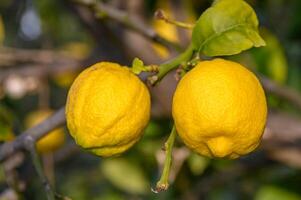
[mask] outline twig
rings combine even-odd
[[[167,23],[175,25],[182,28],[189,29],[193,29],[195,25],[196,24],[191,24],[183,22],[178,21],[171,19],[170,18],[166,16],[165,12],[162,10],[160,9],[156,11],[154,15],[156,19],[165,21]]]
[[[169,48],[179,50],[179,52],[182,48],[176,43],[169,41],[164,38],[160,36],[152,29],[143,23],[137,18],[121,10],[119,10],[99,1],[95,0],[70,0],[77,3],[91,8],[99,18],[108,18],[113,20],[136,32],[149,39],[153,41],[161,44]]]
[[[25,147],[29,152],[31,156],[34,166],[40,179],[41,180],[45,190],[47,197],[48,200],[55,200],[55,194],[50,185],[43,171],[42,165],[39,157],[35,146],[35,142],[32,138],[28,137],[27,137],[24,142]]]
[[[28,138],[33,141],[35,142],[49,132],[62,125],[65,123],[65,111],[64,107],[60,109],[55,113],[44,121],[32,128],[27,130],[19,136],[13,141],[8,143],[3,144],[0,148],[0,162],[2,162],[7,158],[16,152],[20,150],[25,148],[25,143]]]
[[[72,70],[73,71],[80,68],[80,66],[86,66],[84,62],[75,58],[59,53],[49,50],[35,50],[12,48],[4,47],[0,47],[0,82],[7,78],[11,74],[15,75],[40,77],[46,74],[57,74]]]
[[[292,103],[300,109],[301,109],[301,94],[297,91],[293,89],[279,84],[261,75],[259,76],[265,90],[278,96],[282,98],[287,100]]]
[[[21,65],[27,64],[31,64],[35,63],[40,65],[44,65],[55,64],[60,63],[68,65],[73,65],[77,64],[79,60],[76,60],[75,58],[68,56],[64,55],[63,53],[59,53],[51,50],[39,49],[40,50],[34,49],[36,50],[30,49],[23,49],[7,47],[0,47],[0,65],[1,69],[13,66],[18,67],[20,63]]]
[[[194,52],[193,46],[191,44],[183,53],[179,55],[175,58],[160,65],[158,74],[155,75],[149,78],[150,83],[153,85],[157,83],[169,72],[179,66],[179,65],[184,63],[190,60]]]

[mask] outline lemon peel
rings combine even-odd
[[[78,145],[91,152],[97,155],[106,157],[120,154],[127,150],[139,140],[150,118],[150,97],[148,89],[138,77],[131,72],[129,68],[120,66],[119,64],[108,62],[100,62],[84,70],[75,80],[70,89],[66,105],[66,113],[67,125],[71,135],[75,140]]]
[[[259,144],[265,127],[267,115],[267,107],[265,95],[262,86],[254,74],[240,64],[222,59],[213,59],[215,60],[199,62],[191,71],[187,73],[179,83],[173,97],[172,113],[178,133],[186,145],[194,151],[200,154],[208,157],[227,158],[233,159],[246,154],[254,150]]]

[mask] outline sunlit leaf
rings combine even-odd
[[[198,20],[192,34],[192,42],[195,49],[203,53],[204,55],[211,56],[232,55],[237,54],[244,50],[254,47],[264,46],[265,42],[260,36],[258,32],[258,21],[255,11],[247,3],[242,0],[221,0],[213,2],[215,3],[203,13]]]

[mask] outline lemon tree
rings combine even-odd
[[[174,93],[172,107],[172,115],[174,122],[171,133],[164,145],[166,153],[162,175],[153,191],[157,192],[168,189],[169,183],[169,173],[171,168],[173,147],[178,134],[186,146],[197,154],[211,158],[225,158],[234,159],[252,152],[259,145],[265,127],[267,115],[267,105],[265,95],[262,87],[255,75],[244,66],[234,62],[214,57],[234,55],[251,48],[264,46],[265,42],[261,37],[258,31],[258,19],[252,7],[243,0],[215,0],[211,6],[201,14],[199,18],[193,25],[170,20],[158,24],[163,28],[159,29],[159,34],[166,34],[165,38],[172,37],[171,41],[178,42],[178,36],[172,36],[177,30],[174,25],[192,29],[191,41],[187,48],[176,57],[159,65],[153,64],[145,65],[143,61],[137,58],[134,59],[131,67],[123,66],[117,63],[102,61],[87,68],[76,77],[68,93],[65,111],[67,126],[69,131],[75,142],[85,150],[98,156],[107,157],[120,155],[132,147],[141,139],[144,130],[150,120],[151,106],[151,99],[148,88],[137,76],[143,72],[150,72],[147,76],[150,84],[155,85],[172,70],[177,68],[180,81]],[[109,179],[112,183],[124,189],[124,182],[117,181],[119,176],[124,174],[119,172]],[[108,159],[101,170],[105,173],[111,173],[113,168]],[[141,188],[131,183],[129,187],[141,194],[145,192],[145,182]],[[170,30],[163,30],[165,22],[171,23],[166,25]],[[44,138],[38,144],[38,148],[43,143]],[[57,143],[60,139],[51,139]],[[200,59],[206,57],[206,62]],[[122,159],[117,162],[124,163]],[[143,180],[139,174],[138,179]],[[124,169],[128,168],[126,163]]]

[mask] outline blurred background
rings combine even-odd
[[[157,86],[150,89],[152,93],[152,118],[141,141],[129,151],[117,158],[103,159],[92,155],[77,147],[68,134],[66,127],[56,130],[56,135],[49,139],[48,145],[38,147],[46,175],[57,192],[76,200],[169,199],[183,199],[192,200],[199,199],[220,200],[245,199],[268,200],[297,200],[301,198],[301,0],[247,0],[256,12],[260,22],[260,31],[267,44],[265,48],[254,48],[238,55],[225,58],[238,61],[258,74],[265,86],[269,107],[269,117],[262,144],[255,152],[236,160],[211,160],[192,153],[178,139],[174,152],[174,160],[171,172],[171,185],[168,191],[156,194],[150,191],[159,178],[164,158],[164,153],[161,148],[168,136],[172,126],[171,113],[171,98],[177,82],[172,72]],[[208,0],[109,0],[101,2],[118,13],[127,13],[136,19],[135,23],[141,25],[147,31],[149,26],[162,37],[179,45],[179,48],[170,49],[150,41],[135,31],[129,29],[110,17],[106,10],[98,12],[84,0],[0,0],[0,143],[11,141],[23,131],[39,122],[65,104],[67,92],[75,77],[86,67],[96,62],[104,60],[118,62],[124,65],[130,65],[134,57],[140,58],[147,64],[158,64],[177,54],[177,49],[186,47],[189,43],[191,32],[154,19],[153,14],[159,8],[165,11],[170,18],[186,22],[193,23],[212,2]],[[20,152],[0,165],[0,200],[31,199],[46,199],[42,184],[27,153]]]

